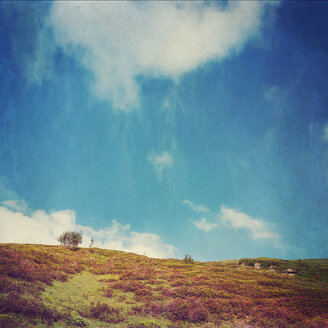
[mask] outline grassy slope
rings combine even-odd
[[[170,259],[165,260],[153,259],[129,253],[92,248],[72,250],[57,246],[2,244],[0,248],[0,327],[127,327],[131,328],[158,327],[277,327],[311,328],[328,327],[328,259],[289,261],[269,258],[247,259],[241,261],[251,266],[254,262],[260,262],[263,269],[257,270],[250,266],[240,266],[238,260],[187,264],[182,261]],[[293,268],[299,271],[299,276],[290,278],[279,273],[288,268]],[[278,273],[272,273],[266,269],[273,264]]]
[[[276,272],[280,273],[285,270],[289,268],[296,270],[298,273],[298,275],[304,278],[315,281],[320,281],[328,284],[328,259],[306,259],[288,260],[284,260],[273,258],[257,258],[251,259],[242,259],[237,262],[240,263],[244,263],[247,265],[252,265],[256,262],[260,263],[263,269],[268,269],[271,265],[275,268]]]

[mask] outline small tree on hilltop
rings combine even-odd
[[[194,259],[188,254],[186,254],[184,258],[184,262],[190,264],[194,263]]]
[[[78,245],[78,244],[82,243],[82,237],[83,233],[82,232],[66,231],[67,232],[63,232],[57,239],[61,244],[62,245],[70,247],[77,247]]]

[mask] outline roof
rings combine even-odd
[[[291,268],[284,270],[283,273],[297,273],[297,271],[293,269],[289,269]]]

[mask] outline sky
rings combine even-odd
[[[40,1],[32,2],[0,1],[0,242],[58,244],[56,239],[63,231],[83,231],[83,246],[88,247],[92,237],[96,247],[122,250],[159,258],[183,258],[186,253],[200,261],[209,261],[264,256],[290,259],[327,257],[328,203],[328,18],[328,3],[316,1],[109,1]]]

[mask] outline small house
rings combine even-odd
[[[261,264],[257,262],[254,264],[254,268],[256,269],[260,269],[261,268]]]
[[[299,273],[295,270],[293,269],[288,268],[290,269],[287,269],[283,271],[282,270],[282,274],[289,275],[289,276],[293,276]]]

